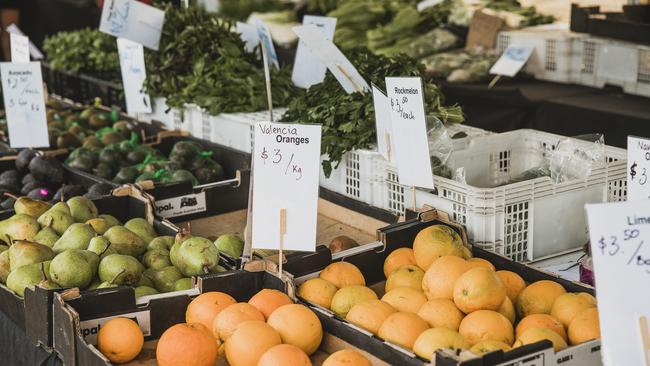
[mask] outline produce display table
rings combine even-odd
[[[23,365],[46,366],[60,366],[62,363],[55,353],[51,353],[40,347],[34,346],[24,332],[2,312],[0,312],[0,350],[1,348],[0,357],[2,365]]]

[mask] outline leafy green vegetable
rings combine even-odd
[[[230,19],[243,21],[247,19],[250,14],[254,12],[265,12],[289,9],[291,6],[290,2],[275,0],[221,0],[219,11],[220,16]]]
[[[45,39],[43,47],[48,59],[49,65],[56,70],[65,70],[92,74],[103,73],[115,73],[119,72],[119,60],[115,38],[96,29],[88,29],[66,32],[60,32]]]

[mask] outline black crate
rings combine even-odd
[[[61,70],[54,70],[46,63],[42,63],[43,77],[44,81],[47,85],[49,92],[78,102],[90,104],[94,103],[95,98],[100,98],[103,104],[111,107],[115,106],[122,110],[126,110],[123,87],[119,81],[119,74],[91,75],[76,72]]]
[[[613,38],[625,41],[636,43],[650,44],[650,5],[623,5],[623,12],[601,12],[600,7],[596,6],[582,7],[576,4],[572,4],[571,11],[571,22],[570,27],[571,31],[583,33],[588,33],[595,36]]]

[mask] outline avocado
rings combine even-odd
[[[143,149],[137,149],[130,151],[127,155],[127,161],[132,164],[138,164],[142,162],[147,157],[147,153],[148,152]]]
[[[95,129],[99,129],[110,126],[111,122],[109,117],[108,114],[104,113],[99,113],[91,115],[87,118],[89,126]]]
[[[67,129],[67,133],[68,132],[75,136],[79,141],[80,137],[85,136],[86,132],[84,128],[80,125],[76,123],[75,123]]]
[[[123,120],[119,121],[118,121],[113,124],[113,130],[121,134],[125,139],[129,139],[131,134],[132,129],[128,122]]]
[[[175,155],[182,157],[184,161],[189,161],[198,155],[199,155],[202,149],[201,145],[195,142],[191,141],[178,141],[173,147],[170,156]]]
[[[65,132],[58,136],[56,143],[57,148],[72,148],[79,147],[81,144],[79,139],[73,134],[69,132]]]
[[[93,174],[104,179],[110,180],[113,178],[114,174],[113,170],[109,164],[104,163],[100,163],[92,170]]]
[[[124,140],[123,136],[117,132],[113,131],[109,131],[101,137],[101,142],[105,145],[109,145],[118,143]]]
[[[65,200],[76,196],[80,196],[84,194],[86,190],[82,186],[76,185],[64,185],[58,189],[52,198],[53,201],[59,202],[62,198]]]
[[[112,166],[116,164],[122,160],[122,154],[117,149],[113,148],[105,148],[99,153],[99,157],[98,159],[100,163],[104,163]]]
[[[22,184],[24,185],[34,181],[37,181],[31,173],[24,175],[21,181]]]
[[[135,182],[134,181],[139,174],[138,168],[130,166],[132,167],[127,167],[121,168],[113,180],[114,182],[122,184]]]
[[[90,199],[99,198],[106,195],[110,194],[110,193],[114,187],[110,184],[106,183],[96,183],[89,187],[88,191],[84,196]]]
[[[209,167],[205,167],[197,169],[194,173],[195,176],[201,184],[204,184],[221,180],[224,178],[224,171],[220,164],[216,166],[211,168]]]
[[[67,163],[67,166],[73,169],[82,170],[80,171],[91,173],[95,165],[91,157],[87,155],[82,155],[72,160]]]
[[[22,174],[17,170],[13,169],[2,172],[0,175],[0,182],[9,182],[12,184],[19,185],[22,180]]]
[[[198,181],[191,172],[182,169],[176,171],[172,173],[171,180],[172,182],[191,181],[193,186],[198,185]]]
[[[12,209],[16,200],[15,198],[9,197],[2,201],[2,202],[0,205],[4,211],[5,210]]]
[[[46,187],[38,187],[40,188],[35,188],[29,192],[28,191],[27,197],[32,199],[44,201],[48,201],[51,199],[52,195],[52,190]]]
[[[85,137],[82,143],[82,147],[93,149],[100,149],[104,147],[103,143],[96,137],[94,136],[89,136]]]
[[[153,173],[145,172],[141,174],[136,178],[135,182],[147,181],[148,180],[155,181],[156,179],[155,175]]]
[[[23,186],[20,192],[22,195],[26,195],[31,191],[37,188],[47,187],[48,183],[41,181],[34,181],[23,185]]]
[[[19,152],[16,158],[15,166],[18,171],[22,173],[26,173],[28,169],[28,165],[33,158],[38,155],[38,151],[31,149],[24,149]]]

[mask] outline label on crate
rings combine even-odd
[[[316,245],[316,234],[321,146],[321,125],[312,125],[259,122],[255,125],[252,165],[253,184],[252,193],[252,247],[262,249],[279,249],[281,233],[281,212],[285,212],[285,221],[284,250],[315,251]]]
[[[141,44],[153,50],[158,50],[160,40],[164,22],[165,12],[156,8],[134,0],[105,0],[103,6],[100,23],[99,30],[112,36],[124,38]]]
[[[134,115],[137,113],[152,113],[151,102],[149,95],[143,91],[143,84],[146,77],[146,70],[144,56],[144,50],[141,44],[122,38],[117,38],[117,42],[122,79],[124,87],[124,91],[128,113]]]
[[[387,96],[389,103],[393,142],[396,149],[392,159],[397,167],[400,185],[433,189],[434,185],[427,134],[422,83],[420,77],[386,77]]]
[[[80,326],[82,335],[87,343],[95,345],[97,344],[97,335],[102,325],[114,318],[123,317],[133,320],[139,325],[145,338],[151,335],[151,330],[150,311],[146,311],[142,311],[100,318],[80,321]]]
[[[391,161],[393,158],[392,156],[394,151],[393,144],[391,118],[391,111],[389,105],[388,99],[382,91],[373,84],[372,87],[373,97],[373,101],[375,113],[377,140],[378,151],[387,161]]]
[[[302,88],[308,88],[313,85],[323,82],[328,67],[318,59],[304,42],[300,40],[297,50],[292,75],[292,80],[295,85]],[[329,41],[333,40],[337,19],[333,17],[329,17],[306,15],[303,18],[303,25],[315,25],[323,33],[325,38]]]
[[[155,209],[157,214],[164,218],[172,218],[185,215],[202,212],[205,212],[207,208],[206,201],[206,196],[205,191],[197,194],[192,194],[161,200],[156,200],[155,205]]]
[[[589,224],[591,252],[593,261],[600,325],[603,364],[607,366],[630,365],[640,365],[647,364],[650,350],[650,331],[649,327],[650,309],[650,297],[644,292],[650,279],[650,216],[646,201],[623,202],[585,205]]]
[[[236,22],[236,33],[240,34],[240,38],[245,42],[245,46],[248,52],[253,52],[256,48],[260,43],[260,39],[256,27],[253,26],[246,23],[240,22]]]
[[[273,66],[277,69],[279,69],[279,62],[278,58],[272,39],[270,31],[267,25],[263,21],[259,19],[255,19],[256,27],[259,38],[262,45],[266,51],[266,55],[268,64]]]
[[[364,93],[370,91],[370,87],[357,70],[334,43],[326,38],[324,34],[319,28],[314,25],[304,25],[291,28],[313,53],[317,57],[323,62],[336,78],[347,93],[350,94],[356,92]]]
[[[10,32],[10,34],[11,62],[30,62],[29,43],[28,37]]]
[[[514,77],[523,67],[527,62],[534,50],[534,46],[514,45],[509,45],[488,73],[495,75],[501,75],[510,77]]]
[[[46,118],[43,84],[40,62],[22,62],[18,63],[0,63],[0,71],[5,110],[11,147],[17,148],[30,147],[49,147],[49,142]]]
[[[29,52],[33,60],[40,60],[44,58],[43,54],[32,42],[28,40],[29,46]],[[19,29],[19,27],[12,23],[7,27],[6,31],[11,34],[16,34],[24,36],[26,35]]]
[[[650,181],[647,180],[650,175],[650,139],[628,136],[627,149],[627,200],[643,200],[650,199]]]

